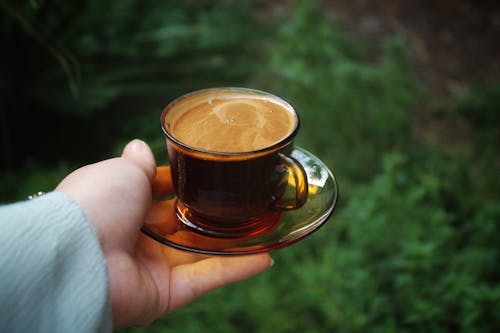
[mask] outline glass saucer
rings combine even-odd
[[[175,209],[175,197],[166,206],[172,208],[167,211],[164,221],[154,224],[146,222],[142,229],[145,234],[157,241],[166,245],[179,249],[198,253],[224,255],[237,255],[267,252],[288,246],[304,238],[314,232],[326,222],[331,215],[336,205],[338,198],[338,185],[333,174],[321,160],[309,152],[297,146],[292,153],[293,157],[301,163],[307,173],[309,194],[306,203],[299,209],[281,212],[269,212],[276,215],[276,222],[273,226],[258,234],[241,237],[220,237],[200,232],[179,220],[176,216]]]

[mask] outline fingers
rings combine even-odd
[[[242,280],[264,271],[270,266],[272,261],[267,253],[262,254],[236,257],[214,257],[193,263],[177,266],[172,269],[170,285],[170,302],[168,312],[172,311],[188,303],[194,299],[212,290],[234,282]]]
[[[153,198],[160,199],[171,195],[174,193],[171,176],[170,171],[170,166],[160,166],[156,168],[156,174],[154,179],[152,188],[153,194]]]
[[[144,171],[150,181],[154,179],[156,171],[156,164],[155,159],[151,150],[149,146],[143,141],[136,139],[134,139],[126,145],[122,153],[122,157],[134,162],[137,165]]]
[[[176,221],[175,206],[175,200],[166,200],[164,201],[154,202],[148,212],[144,220],[144,226],[145,226],[152,231],[160,235],[168,235],[176,232],[177,228],[178,227],[176,223],[172,223],[172,221]]]

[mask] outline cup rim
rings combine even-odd
[[[265,91],[251,88],[237,87],[214,87],[212,88],[208,88],[196,90],[182,95],[173,100],[165,106],[161,114],[160,120],[162,132],[166,137],[169,140],[185,149],[199,153],[215,156],[242,157],[273,151],[288,144],[293,141],[300,128],[300,118],[298,113],[292,105],[288,101],[281,97]],[[165,128],[164,119],[170,108],[175,104],[182,100],[191,96],[207,92],[213,90],[229,90],[247,92],[251,92],[266,95],[277,99],[291,109],[294,113],[296,117],[296,121],[295,128],[286,137],[270,146],[256,150],[239,152],[222,152],[203,149],[191,146],[177,139]]]

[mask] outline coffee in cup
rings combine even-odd
[[[186,226],[220,237],[239,237],[264,230],[277,222],[282,211],[301,208],[307,198],[307,176],[302,166],[290,155],[293,149],[293,140],[300,127],[299,116],[291,105],[279,97],[260,91],[242,88],[212,88],[191,93],[174,100],[164,109],[161,119],[162,130],[165,135],[171,168],[173,185],[177,196],[177,216]]]

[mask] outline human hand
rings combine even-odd
[[[125,147],[121,157],[107,160],[83,167],[70,174],[57,186],[56,191],[65,192],[78,202],[95,228],[108,266],[109,284],[113,315],[113,324],[115,328],[137,325],[147,325],[155,319],[184,305],[196,298],[216,288],[244,279],[261,272],[270,266],[271,260],[268,254],[262,254],[232,257],[208,256],[180,251],[160,244],[142,234],[140,229],[146,219],[154,219],[158,214],[158,205],[151,204],[153,196],[161,196],[172,190],[168,170],[159,169],[157,174],[156,164],[150,148],[141,140],[133,140]]]

